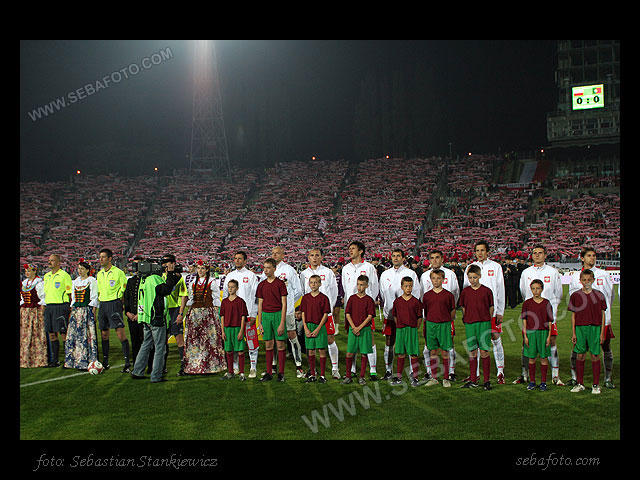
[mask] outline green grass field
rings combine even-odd
[[[301,440],[352,439],[544,440],[587,439],[620,439],[620,398],[619,367],[620,311],[617,294],[612,309],[614,366],[613,380],[618,389],[602,388],[602,395],[592,395],[589,390],[573,395],[568,386],[560,387],[550,386],[547,392],[527,391],[525,386],[510,383],[520,374],[521,335],[517,323],[520,307],[505,311],[502,340],[505,352],[506,385],[496,385],[494,360],[491,354],[493,391],[460,389],[461,381],[456,381],[449,390],[439,386],[413,388],[407,385],[392,387],[384,381],[345,385],[329,378],[326,384],[306,384],[296,377],[292,359],[288,359],[285,374],[287,381],[262,383],[257,379],[221,381],[221,374],[204,377],[176,377],[179,362],[176,345],[170,345],[167,382],[159,384],[132,380],[117,367],[123,363],[119,341],[112,333],[110,362],[113,368],[96,377],[70,369],[20,369],[20,438],[43,440],[71,439],[80,440],[141,440],[278,439]],[[560,376],[565,382],[570,379],[569,360],[571,345],[570,316],[559,319],[558,349],[560,356]],[[456,319],[455,347],[458,354],[456,372],[460,380],[469,374],[469,366],[463,355],[464,330],[459,310]],[[340,373],[345,371],[346,335],[342,328],[336,338],[340,351]],[[384,373],[384,337],[376,331],[379,376]],[[264,371],[264,349],[261,345],[257,372]],[[585,370],[585,386],[591,383],[591,368],[588,360]],[[567,312],[564,301],[558,311]],[[538,363],[537,374],[539,383],[540,368]]]

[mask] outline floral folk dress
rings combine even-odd
[[[74,280],[71,301],[71,309],[65,343],[65,367],[86,370],[91,362],[97,360],[98,352],[97,347],[96,321],[93,308],[98,306],[98,295],[97,282],[94,277],[90,276],[83,280],[79,276]]]
[[[32,280],[26,279],[22,282],[21,289],[20,318],[20,368],[26,368],[43,367],[48,365],[47,356],[47,343],[44,325],[44,305],[41,305],[41,301],[44,297],[44,284],[42,278],[36,277]]]

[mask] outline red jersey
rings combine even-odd
[[[588,294],[581,289],[572,294],[569,301],[568,310],[575,313],[575,322],[576,326],[583,326],[590,325],[601,326],[603,317],[602,312],[607,309],[605,296],[599,291],[594,289]]]
[[[413,296],[406,301],[401,295],[394,300],[392,309],[392,313],[396,323],[396,328],[410,327],[417,328],[418,324],[418,319],[422,317],[422,305],[420,301]]]
[[[282,311],[282,302],[281,297],[287,297],[287,289],[286,285],[283,281],[276,277],[271,283],[267,278],[259,283],[256,292],[256,298],[263,298],[262,311],[266,313],[272,313]]]
[[[300,305],[300,310],[305,314],[305,322],[319,325],[325,313],[329,315],[332,313],[328,297],[320,291],[317,296],[314,297],[311,293],[307,293],[302,297]]]
[[[549,300],[543,298],[541,303],[537,303],[532,297],[523,303],[520,318],[526,321],[526,330],[549,330],[550,326],[553,322],[553,313],[552,306]]]
[[[356,294],[349,296],[345,310],[345,319],[347,314],[350,314],[355,327],[361,325],[370,314],[373,318],[375,315],[375,304],[372,298],[368,294],[361,298]]]
[[[424,313],[426,321],[437,323],[451,322],[451,311],[456,309],[455,298],[451,292],[445,289],[437,293],[432,289],[425,293],[423,297],[422,307],[424,308]]]
[[[490,309],[494,304],[492,290],[484,285],[481,285],[476,291],[470,286],[463,289],[457,304],[465,309],[465,313],[463,319],[463,323],[474,323],[478,322],[491,321]]]
[[[222,300],[220,311],[220,316],[224,318],[224,327],[240,327],[242,323],[242,317],[248,318],[248,312],[245,301],[241,297],[237,296],[232,302],[228,297]]]

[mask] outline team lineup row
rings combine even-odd
[[[44,304],[44,329],[49,335],[52,351],[47,363],[55,365],[59,349],[58,332],[65,342],[65,367],[85,369],[91,358],[97,358],[96,330],[88,327],[97,318],[102,335],[103,364],[108,367],[109,329],[114,328],[122,344],[126,371],[134,378],[144,378],[144,366],[150,367],[152,382],[165,380],[167,335],[174,335],[182,361],[179,375],[227,371],[226,379],[234,375],[233,360],[236,351],[238,377],[244,378],[244,352],[247,347],[251,364],[249,378],[255,377],[260,334],[265,343],[267,371],[261,378],[264,382],[271,379],[277,350],[279,380],[283,380],[288,339],[299,377],[303,376],[301,347],[296,330],[296,316],[301,317],[309,366],[307,381],[325,381],[326,352],[330,356],[332,377],[339,378],[337,345],[334,336],[340,308],[336,276],[332,270],[322,265],[322,253],[318,248],[309,250],[309,267],[299,275],[284,260],[283,247],[274,247],[260,277],[244,267],[248,256],[240,251],[233,257],[236,268],[227,275],[220,286],[208,276],[208,265],[198,261],[197,273],[179,278],[167,294],[167,325],[157,326],[137,319],[141,305],[134,305],[141,282],[137,275],[128,280],[111,262],[112,253],[106,249],[100,252],[101,269],[96,278],[86,276],[87,266],[78,265],[79,278],[64,280],[55,255],[50,258],[51,272],[47,273],[40,289],[43,302],[34,302],[39,283],[28,277],[23,284],[23,308]],[[369,363],[371,378],[377,378],[377,352],[373,335],[376,302],[383,312],[385,378],[397,383],[408,354],[413,383],[417,386],[419,322],[424,322],[426,385],[437,384],[438,373],[443,373],[443,387],[455,378],[455,351],[451,343],[456,306],[462,308],[471,372],[464,387],[476,387],[480,362],[483,366],[485,389],[489,389],[489,350],[494,352],[498,383],[504,383],[504,355],[500,336],[505,304],[504,284],[501,265],[489,259],[486,241],[475,244],[476,261],[467,268],[462,292],[453,272],[442,265],[442,254],[436,250],[430,253],[431,268],[418,279],[414,271],[404,266],[405,254],[401,249],[392,251],[392,267],[379,276],[372,264],[363,260],[365,246],[356,241],[349,245],[350,262],[341,271],[345,324],[348,334],[345,384],[351,381],[355,353],[361,353],[360,383]],[[546,252],[542,245],[532,250],[533,265],[522,273],[520,286],[525,302],[521,318],[526,322],[550,309],[548,321],[523,330],[522,374],[517,381],[535,389],[535,358],[540,356],[542,373],[541,390],[546,389],[546,371],[551,363],[553,384],[560,385],[557,347],[555,343],[557,311],[563,292],[558,271],[544,263]],[[597,302],[569,303],[573,322],[572,383],[577,384],[572,391],[583,387],[584,354],[591,351],[594,374],[593,393],[599,393],[600,345],[604,353],[605,385],[613,389],[610,312],[613,290],[608,273],[595,267],[596,251],[585,247],[580,257],[585,268],[592,272],[592,288],[576,274],[570,283],[570,296],[581,291],[587,300],[597,298],[602,308],[598,336],[584,334],[583,306]],[[133,372],[129,360],[129,346],[124,329],[123,308],[129,324],[134,353]],[[175,257],[166,256],[164,264],[169,272],[175,267]],[[61,291],[69,296],[69,302],[55,302]],[[316,352],[321,363],[316,377]],[[396,375],[392,374],[394,353],[396,357]],[[442,353],[442,369],[438,364],[438,351]],[[100,305],[98,318],[95,310]]]

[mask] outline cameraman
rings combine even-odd
[[[153,268],[159,265],[151,263],[151,272],[141,271],[140,285],[138,291],[138,322],[144,324],[144,339],[136,360],[131,377],[135,379],[144,379],[144,372],[152,346],[155,346],[153,368],[150,379],[151,383],[167,381],[163,377],[164,354],[167,340],[167,324],[164,297],[170,294],[182,276],[174,271],[176,264],[175,260],[165,262],[163,257],[162,268]],[[162,276],[162,269],[166,272],[166,280]]]

